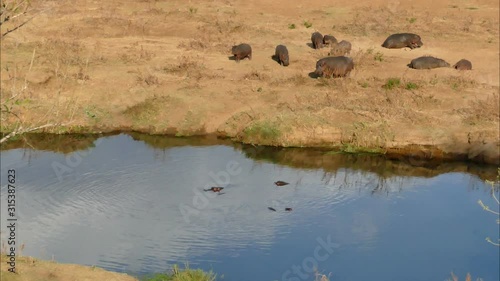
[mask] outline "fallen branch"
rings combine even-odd
[[[2,38],[8,34],[18,29],[26,24],[34,18],[34,16],[24,22],[18,25],[12,29],[7,29],[7,31],[2,34],[0,38]]]
[[[22,126],[10,133],[6,136],[4,137],[0,140],[0,144],[17,135],[27,133],[45,128],[50,127],[59,126],[64,124],[47,124],[33,128],[23,129]]]

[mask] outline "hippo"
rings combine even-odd
[[[338,56],[334,57],[329,57],[323,58],[317,61],[316,65],[316,69],[314,72],[316,75],[324,77],[344,77],[350,73],[354,68],[354,63],[352,59],[348,57],[342,56]]]
[[[277,186],[282,186],[287,185],[290,183],[279,180],[280,181],[276,181],[274,184]]]
[[[423,43],[420,36],[416,34],[410,33],[396,33],[398,34],[393,34],[391,35],[383,42],[382,47],[392,49],[409,47],[410,49],[419,48],[423,45]]]
[[[233,46],[232,49],[232,53],[234,56],[237,62],[247,57],[248,57],[249,60],[251,60],[252,54],[252,49],[250,45],[245,43],[241,43],[243,44]]]
[[[454,66],[453,64],[453,68],[457,69],[458,70],[471,70],[472,68],[472,63],[468,60],[464,59],[460,59]]]
[[[314,49],[318,49],[323,47],[323,38],[322,34],[318,32],[314,32],[311,37],[312,44]]]
[[[430,56],[423,56],[412,60],[407,66],[414,69],[430,69],[442,67],[450,67],[450,64],[445,61],[442,59],[437,58]]]
[[[225,188],[222,187],[212,187],[208,189],[204,189],[204,191],[206,191],[219,192]]]
[[[330,45],[338,42],[336,38],[334,36],[330,35],[324,35],[323,40],[323,44],[326,45]]]
[[[289,64],[289,55],[286,46],[282,45],[278,45],[276,48],[275,53],[275,58],[276,58],[278,62],[284,66],[288,66]]]
[[[351,43],[345,40],[343,40],[338,43],[333,43],[332,46],[331,50],[329,54],[329,55],[334,56],[343,56],[350,53],[352,47]]]

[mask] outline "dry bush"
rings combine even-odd
[[[198,27],[199,30],[204,33],[213,33],[217,34],[217,33],[225,35],[228,34],[232,34],[241,32],[245,29],[245,25],[241,22],[243,21],[236,21],[231,19],[221,20],[217,18],[216,17],[215,21],[209,21],[205,24]]]
[[[202,58],[198,56],[188,56],[184,55],[177,58],[178,63],[174,64],[169,64],[163,68],[163,71],[167,73],[178,74],[183,74],[190,73],[203,70],[205,67],[203,63],[202,62]]]
[[[312,79],[299,73],[297,73],[290,77],[285,78],[281,78],[275,79],[269,83],[271,87],[272,86],[287,86],[291,85],[298,86],[307,84]]]
[[[335,28],[346,34],[357,35],[361,35],[365,36],[371,34],[387,34],[389,30],[398,28],[397,23],[400,22],[397,18],[405,18],[408,16],[406,10],[400,11],[396,14],[390,7],[382,6],[376,8],[369,6],[357,9],[357,11],[351,22],[339,26]]]
[[[428,82],[431,84],[436,84],[440,81],[445,84],[450,85],[453,90],[458,90],[470,88],[478,86],[478,82],[474,79],[462,76],[446,76],[436,80],[437,79],[432,79]]]
[[[159,78],[155,75],[148,71],[145,72],[138,70],[137,82],[148,86],[159,85],[160,83]]]
[[[129,44],[131,45],[125,47],[126,51],[120,54],[120,59],[126,64],[131,63],[135,64],[140,63],[151,61],[152,59],[156,57],[156,53],[145,48],[144,47],[143,45],[139,45],[138,43],[133,43],[135,44]]]
[[[37,43],[37,52],[39,55],[38,59],[42,63],[52,63],[54,66],[63,64],[61,65],[81,66],[86,64],[88,59],[91,55],[90,51],[86,52],[85,46],[77,40],[51,39],[46,39]]]
[[[483,122],[498,122],[500,117],[499,108],[500,101],[498,93],[493,93],[485,99],[474,100],[469,103],[470,107],[463,109],[458,110],[458,112],[463,114],[463,121],[468,124],[479,124]]]
[[[246,73],[243,77],[243,79],[252,80],[267,81],[270,79],[269,75],[266,74],[262,72],[255,70],[250,71],[252,72]]]
[[[200,40],[196,39],[192,39],[192,40],[181,42],[178,46],[179,48],[183,48],[187,50],[195,50],[199,51],[207,49],[209,47],[208,44]]]

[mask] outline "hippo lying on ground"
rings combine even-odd
[[[396,33],[398,34],[393,34],[391,35],[383,42],[382,47],[392,49],[409,47],[410,49],[419,48],[423,45],[423,43],[420,36],[416,34],[410,33]]]
[[[314,73],[319,76],[326,77],[343,77],[350,73],[354,68],[354,64],[352,59],[348,57],[342,56],[338,56],[334,57],[329,57],[323,58],[317,61],[316,65],[316,69]]]
[[[233,46],[232,49],[232,53],[235,57],[236,61],[238,62],[243,59],[247,57],[248,57],[249,60],[251,60],[252,54],[252,49],[250,45],[245,43],[241,43],[243,44]]]
[[[330,45],[338,42],[336,38],[334,36],[330,35],[324,35],[323,40],[323,44],[326,45]]]
[[[289,64],[289,55],[286,46],[282,45],[278,45],[276,48],[275,53],[275,58],[278,62],[284,66],[288,66]]]
[[[407,66],[414,69],[430,69],[442,67],[450,67],[450,64],[445,61],[442,59],[437,58],[430,56],[423,56],[412,60]]]
[[[318,49],[323,47],[323,38],[322,34],[318,32],[314,32],[311,37],[312,44],[314,49]]]
[[[472,68],[472,63],[468,60],[464,59],[462,59],[456,63],[453,67],[454,68],[458,70],[471,70]]]
[[[343,40],[338,43],[333,43],[332,46],[330,53],[327,55],[334,56],[343,56],[350,53],[352,46],[350,42]]]

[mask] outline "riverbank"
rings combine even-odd
[[[211,272],[205,272],[201,270],[196,270],[190,269],[184,270],[180,270],[175,266],[171,274],[158,274],[139,279],[135,277],[126,274],[108,271],[97,267],[72,264],[67,264],[50,261],[41,260],[30,257],[16,257],[16,267],[17,273],[13,273],[9,272],[9,266],[6,266],[7,257],[1,254],[0,280],[5,281],[68,281],[66,280],[79,281],[97,280],[108,281],[179,281],[177,280],[190,281],[214,281],[216,275]]]
[[[419,159],[467,160],[499,165],[499,1],[485,0],[452,1],[437,4],[429,0],[409,3],[379,1],[341,2],[309,1],[306,6],[295,6],[281,0],[272,5],[258,0],[232,3],[196,1],[139,1],[125,5],[114,2],[87,2],[77,6],[68,1],[46,1],[32,22],[1,40],[1,101],[15,114],[3,120],[1,130],[8,133],[22,121],[24,127],[34,127],[48,123],[64,125],[44,129],[50,133],[73,133],[127,131],[181,136],[213,135],[255,145],[318,147],[350,152],[363,151],[382,153],[396,159],[403,156]],[[307,45],[314,30],[330,34],[353,44],[352,56],[357,66],[347,79],[315,79],[308,76],[318,59],[328,54],[329,48],[314,50]],[[405,66],[411,59],[424,55],[432,55],[445,59],[452,64],[463,58],[473,61],[473,70],[460,72],[450,68],[427,70],[411,70]],[[411,31],[422,35],[424,47],[410,51],[381,48],[380,44],[388,35],[400,31]],[[254,49],[253,58],[239,63],[229,59],[231,45],[247,41]],[[277,44],[287,44],[291,58],[290,66],[284,68],[269,58]]]
[[[2,255],[1,277],[1,280],[8,281],[55,281],[72,280],[76,281],[93,280],[133,281],[138,281],[137,278],[124,274],[106,271],[100,268],[71,264],[63,264],[52,261],[46,261],[37,259],[30,257],[16,257],[16,265],[17,275],[8,271],[9,267],[6,263],[7,257]]]

